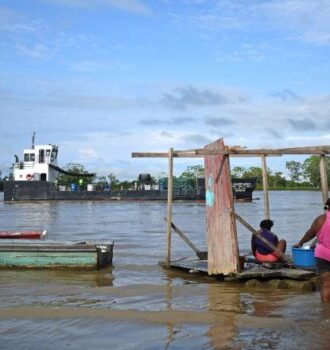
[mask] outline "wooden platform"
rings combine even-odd
[[[244,271],[237,274],[228,276],[224,276],[224,280],[229,280],[246,281],[252,279],[268,280],[271,279],[282,279],[302,280],[307,280],[315,276],[315,272],[306,270],[286,268],[271,269],[260,265],[256,265],[250,264]],[[186,271],[192,273],[208,274],[207,264],[207,260],[200,260],[193,257],[189,257],[172,261],[170,267]]]

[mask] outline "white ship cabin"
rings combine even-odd
[[[57,167],[58,146],[52,145],[37,145],[29,149],[24,149],[24,158],[21,162],[16,155],[16,163],[14,164],[13,175],[15,181],[42,181],[55,182],[58,172],[49,165],[51,164]]]

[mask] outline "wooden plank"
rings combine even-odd
[[[233,208],[233,195],[230,174],[229,157],[223,162],[224,155],[214,155],[212,156],[205,156],[204,160],[205,166],[206,209],[207,223],[208,268],[208,274],[222,274],[227,275],[231,273],[237,273],[239,268],[238,246],[237,241],[236,225],[235,221],[228,211],[227,208]],[[223,150],[225,145],[222,138],[204,147],[207,150]],[[222,161],[223,163],[222,170],[217,183],[215,180],[218,175]]]
[[[265,219],[269,219],[270,217],[269,203],[268,186],[267,169],[266,160],[266,156],[264,155],[261,156],[262,162],[262,174],[263,186],[264,204],[264,215]]]
[[[170,148],[168,155],[168,187],[167,194],[168,192],[167,205],[167,235],[166,256],[166,264],[168,268],[170,268],[171,254],[171,227],[172,221],[173,189],[173,148]]]
[[[236,274],[232,277],[240,281],[244,282],[248,280],[253,279],[265,280],[283,278],[293,280],[301,280],[301,281],[309,279],[315,276],[315,272],[306,270],[296,269],[283,268],[279,269],[270,269],[262,266],[262,265],[258,265],[250,269]],[[171,261],[171,267],[183,270],[191,273],[195,273],[206,274],[208,270],[206,261],[200,261],[195,258],[189,257]]]
[[[203,251],[201,251],[195,246],[193,242],[191,242],[187,236],[172,222],[171,225],[172,229],[180,236],[187,245],[191,247],[199,258],[199,259],[204,260],[208,259],[207,258],[207,252]]]
[[[328,187],[327,170],[326,163],[326,159],[324,155],[321,155],[320,160],[320,170],[321,186],[323,199],[323,203],[325,203],[329,197],[328,192],[329,191]]]
[[[169,157],[169,153],[167,152],[132,152],[132,158],[167,158]],[[195,152],[178,151],[174,151],[173,149],[173,157],[176,158],[191,158],[198,157],[200,158],[204,156],[197,155]]]
[[[330,154],[330,145],[326,145],[322,146],[298,147],[292,148],[270,149],[237,149],[233,148],[217,150],[202,149],[198,149],[185,151],[181,151],[173,150],[173,157],[181,157],[185,158],[196,157],[203,157],[209,155],[219,155],[242,156],[255,156],[255,157],[263,155],[272,156],[290,155],[301,154],[317,154],[319,155]],[[166,152],[133,152],[132,155],[133,158],[166,158],[170,155]]]
[[[302,147],[292,148],[270,149],[239,149],[233,150],[235,149],[214,150],[196,149],[195,153],[199,155],[220,155],[218,154],[227,155],[253,155],[257,156],[264,155],[273,155],[296,154],[326,154],[330,153],[330,145],[320,146]]]

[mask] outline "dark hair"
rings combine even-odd
[[[328,199],[325,204],[324,206],[324,210],[330,210],[330,199]]]
[[[262,228],[266,228],[264,229],[270,230],[274,224],[275,223],[271,220],[269,219],[265,219],[260,222],[260,227]]]

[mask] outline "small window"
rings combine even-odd
[[[29,161],[29,155],[30,154],[26,153],[24,155],[24,161],[27,162]]]
[[[50,155],[50,150],[48,148],[46,151],[46,157],[49,157]]]
[[[51,161],[55,161],[57,157],[57,149],[54,148],[52,151],[51,156]]]
[[[36,154],[32,153],[30,155],[30,161],[33,161],[34,163],[35,159],[35,155]]]
[[[39,163],[44,163],[45,161],[45,153],[44,149],[40,149],[39,152]]]

